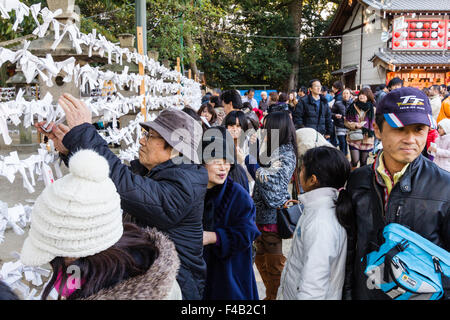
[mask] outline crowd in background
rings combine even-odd
[[[30,232],[21,252],[22,263],[35,266],[50,263],[54,274],[44,290],[43,300],[55,289],[59,299],[120,299],[259,300],[253,267],[254,263],[265,285],[266,299],[374,299],[379,297],[363,285],[361,262],[366,249],[374,240],[368,215],[384,215],[388,221],[402,222],[443,248],[450,250],[450,203],[447,192],[450,181],[450,98],[446,88],[433,86],[425,93],[417,89],[403,87],[402,79],[394,78],[385,86],[378,87],[374,94],[368,85],[355,92],[336,80],[329,91],[318,79],[311,80],[308,86],[292,92],[262,92],[259,103],[254,97],[255,90],[249,89],[243,97],[237,90],[214,90],[205,94],[198,112],[190,108],[163,110],[155,120],[141,123],[144,134],[140,141],[139,158],[126,165],[111,151],[92,123],[92,116],[84,103],[67,93],[58,100],[66,115],[67,123],[53,126],[50,133],[43,132],[38,122],[35,127],[52,141],[71,172],[45,189],[34,205]],[[292,237],[292,246],[287,258],[282,251],[283,240],[278,229],[279,210],[290,200],[299,200],[302,212]],[[401,115],[396,108],[411,96],[425,106],[421,109],[410,108]],[[68,269],[73,266],[82,270],[77,286],[71,285]],[[438,189],[429,192],[423,187],[432,180]],[[414,188],[414,196],[404,195],[405,188]],[[416,208],[418,198],[426,214]],[[375,157],[369,166],[370,155]]]

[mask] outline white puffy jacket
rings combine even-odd
[[[304,206],[304,210],[295,230],[291,248],[285,267],[282,273],[277,299],[282,300],[308,300],[312,299],[323,300],[340,300],[342,296],[342,290],[344,281],[347,246],[347,235],[345,230],[338,222],[335,212],[335,202],[339,192],[333,188],[320,188],[300,195],[299,199]]]

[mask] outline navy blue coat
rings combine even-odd
[[[259,300],[257,288],[252,262],[252,243],[260,234],[255,223],[255,206],[252,199],[247,191],[228,177],[224,184],[216,186],[207,191],[206,202],[212,202],[213,227],[209,231],[215,231],[218,235],[219,240],[218,244],[211,244],[204,247],[204,256],[207,266],[207,277],[204,300]]]
[[[324,96],[320,95],[320,106],[318,109],[311,95],[307,95],[301,98],[293,112],[293,119],[296,129],[307,127],[314,129],[323,135],[331,135],[333,127],[331,116],[331,111],[327,100]]]
[[[202,299],[206,273],[206,265],[202,257],[203,245],[203,233],[202,218],[205,194],[207,189],[208,177],[207,171],[202,165],[190,164],[176,164],[171,160],[160,164],[149,171],[137,161],[131,162],[131,168],[121,163],[120,159],[109,149],[106,142],[91,124],[86,123],[75,127],[66,134],[63,140],[63,145],[70,151],[70,155],[80,149],[90,149],[95,151],[106,158],[110,167],[110,177],[114,183],[121,198],[121,205],[124,212],[135,218],[137,224],[143,227],[154,227],[167,234],[174,243],[180,259],[180,268],[177,279],[183,295],[183,299],[196,300]]]

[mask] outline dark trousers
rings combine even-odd
[[[346,139],[346,135],[339,135],[335,136],[337,137],[339,148],[344,154],[345,155],[349,154],[348,153],[348,147]]]
[[[334,123],[332,123],[332,128],[330,137],[329,142],[335,147],[337,147],[338,143],[336,134],[335,129]]]

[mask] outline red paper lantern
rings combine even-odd
[[[414,47],[415,46],[415,42],[414,41],[410,41],[412,42],[409,42],[410,47]]]
[[[440,22],[442,23],[439,23],[438,27],[441,29],[445,28],[444,27],[444,23]]]
[[[394,34],[396,38],[399,38],[400,36],[400,32],[395,32],[395,34]]]
[[[400,43],[399,41],[395,41],[394,44],[395,47],[399,47]]]
[[[411,23],[410,26],[411,29],[416,29],[416,23]]]
[[[424,26],[425,29],[429,29],[430,27],[430,23],[425,23]]]
[[[423,35],[424,38],[429,38],[430,34],[429,32],[424,32]]]
[[[423,42],[423,45],[424,47],[428,47],[429,43],[427,42]]]
[[[440,32],[438,33],[438,37],[441,37],[439,38],[443,37],[444,33],[443,35],[443,32]]]
[[[410,38],[415,38],[416,37],[416,33],[414,32],[410,32],[409,34]]]
[[[441,41],[439,41],[438,44],[439,47],[442,47],[443,46],[443,42]]]

